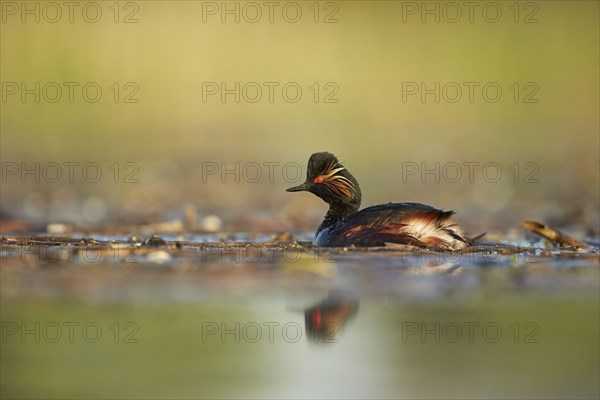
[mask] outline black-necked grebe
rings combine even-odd
[[[313,244],[317,246],[344,247],[353,245],[359,247],[384,246],[387,242],[440,250],[458,250],[470,245],[470,240],[466,238],[462,230],[452,220],[453,211],[443,211],[427,205],[416,203],[395,203],[373,206],[358,211],[361,203],[361,193],[357,180],[337,159],[333,154],[327,152],[313,153],[309,160],[307,170],[307,179],[303,184],[287,189],[288,192],[309,191],[322,199],[330,205],[327,214],[315,233]]]

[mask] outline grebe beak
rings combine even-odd
[[[293,192],[304,191],[308,190],[310,186],[310,182],[306,182],[298,186],[292,187],[285,190],[288,192]]]

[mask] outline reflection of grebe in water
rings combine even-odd
[[[359,307],[359,300],[356,298],[349,297],[337,292],[332,292],[326,298],[315,305],[305,310],[305,327],[307,334],[308,340],[313,342],[334,343],[338,342],[337,335],[347,322],[356,315]]]

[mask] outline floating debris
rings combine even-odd
[[[64,224],[60,223],[51,223],[47,225],[46,230],[48,234],[53,235],[59,235],[71,232],[73,228],[69,225]]]
[[[575,249],[583,249],[588,247],[587,244],[577,240],[553,228],[547,226],[541,223],[534,221],[524,221],[520,226],[525,229],[541,236],[549,240],[556,246],[566,246],[571,247]]]
[[[273,241],[291,241],[295,238],[294,237],[291,233],[287,232],[280,232],[272,235],[272,237],[271,237]]]
[[[79,242],[79,246],[98,245],[102,244],[99,241],[92,238],[81,238]]]
[[[190,204],[186,204],[184,207],[184,226],[186,230],[191,231],[195,230],[197,221],[197,215],[198,213],[196,207]]]
[[[221,230],[222,228],[222,219],[215,215],[209,215],[205,217],[201,221],[200,225],[201,229],[206,232],[217,232]]]
[[[172,259],[171,255],[167,252],[163,250],[159,250],[157,251],[153,251],[147,254],[146,259],[149,262],[157,264],[163,264],[168,263]]]
[[[144,241],[144,245],[152,247],[159,247],[166,246],[166,241],[159,236],[158,235],[154,235]]]

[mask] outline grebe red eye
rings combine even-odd
[[[323,178],[319,176],[315,178],[314,182],[317,183],[321,183],[323,182]]]
[[[321,313],[319,309],[315,309],[313,312],[313,326],[317,328],[319,328],[321,324]]]

